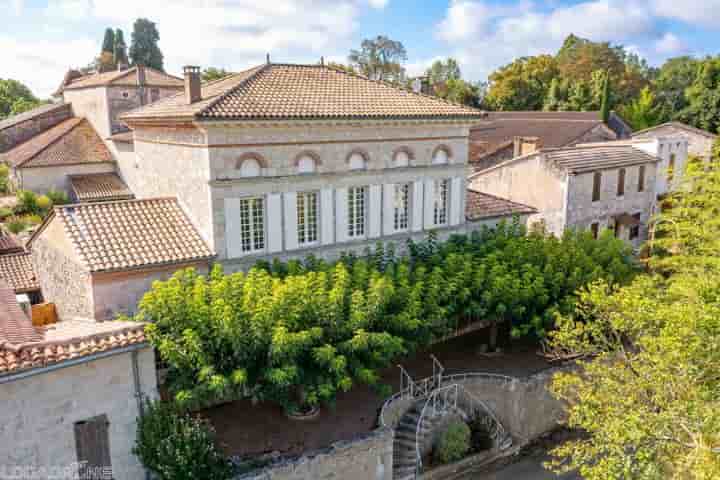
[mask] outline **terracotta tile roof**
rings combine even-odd
[[[14,253],[20,253],[24,251],[24,247],[17,238],[11,233],[0,227],[0,255],[4,255]]]
[[[535,208],[492,195],[468,188],[466,199],[466,218],[470,221],[516,215],[531,214],[538,212]]]
[[[552,148],[566,147],[576,141],[589,131],[603,123],[597,112],[488,112],[488,122],[470,129],[470,162],[477,162],[485,156],[511,145],[515,137],[537,137],[541,147]]]
[[[606,144],[600,143],[586,146],[572,147],[560,149],[545,149],[541,151],[549,161],[553,162],[559,167],[567,170],[571,173],[581,173],[605,169],[609,169],[627,166],[658,162],[659,158],[651,155],[624,142],[613,142]]]
[[[200,101],[187,105],[184,93],[163,99],[150,105],[124,114],[121,118],[125,120],[171,117],[196,118],[209,120],[218,119],[257,120],[282,119],[360,119],[405,118],[431,119],[438,118],[483,118],[485,114],[479,110],[445,101],[438,98],[417,94],[389,84],[321,65],[267,64],[203,85]]]
[[[111,351],[116,349],[145,343],[144,324],[133,322],[99,322],[68,320],[53,324],[34,328],[36,333],[30,337],[21,338],[17,341],[0,341],[0,376],[16,373],[94,354]]]
[[[32,263],[30,253],[19,253],[0,256],[0,278],[7,282],[17,293],[22,293],[40,290],[40,286]]]
[[[109,139],[116,142],[129,143],[134,143],[134,135],[132,131],[126,131],[110,135]]]
[[[16,292],[5,281],[0,279],[0,351],[2,351],[2,345],[8,343],[23,343],[40,341],[43,337],[38,330],[33,326],[30,318],[19,306],[16,300]]]
[[[12,116],[0,121],[0,131],[35,118],[42,115],[58,110],[69,109],[71,108],[70,104],[64,103],[52,103],[43,105],[17,115]]]
[[[641,137],[658,129],[666,127],[673,127],[710,138],[714,139],[717,138],[717,135],[707,131],[685,124],[681,122],[671,121],[673,122],[668,122],[646,129],[639,131],[633,133],[633,137]]]
[[[134,195],[130,189],[116,173],[96,173],[98,174],[76,175],[69,176],[70,184],[76,198],[78,202],[89,202],[133,199]]]
[[[65,165],[87,163],[112,163],[113,159],[109,151],[88,121],[82,118],[75,117],[64,121],[44,132],[39,134],[0,156],[0,160],[4,160],[15,168],[26,168]]]
[[[70,80],[67,84],[61,87],[60,91],[92,87],[105,86],[137,86],[137,67],[133,67],[125,70],[91,74]],[[183,88],[184,84],[183,79],[145,66],[145,86],[154,87]]]
[[[175,198],[154,198],[112,202],[88,203],[56,207],[51,217],[55,217],[64,224],[65,230],[76,251],[91,272],[114,271],[195,261],[208,260],[214,256]],[[46,222],[54,220],[49,217]]]

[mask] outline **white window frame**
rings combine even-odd
[[[433,196],[433,226],[444,226],[449,224],[450,190],[450,179],[440,179],[434,181]]]
[[[302,247],[306,247],[315,245],[319,243],[319,232],[320,196],[318,191],[304,191],[296,193],[297,217],[297,237],[298,245]]]
[[[367,235],[367,222],[368,214],[367,210],[368,198],[368,186],[356,186],[348,188],[347,209],[347,238],[354,239],[365,238]]]
[[[266,202],[264,197],[246,197],[240,199],[239,216],[240,214],[240,243],[241,251],[243,255],[266,251],[267,246],[266,223]]]
[[[409,230],[411,218],[410,211],[411,183],[402,183],[393,185],[393,203],[392,201],[393,229],[394,232],[405,232]]]

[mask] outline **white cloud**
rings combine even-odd
[[[358,19],[363,9],[385,7],[389,0],[162,0],[123,0],[121,8],[116,0],[51,0],[46,8],[34,11],[32,21],[38,23],[37,30],[57,40],[49,50],[31,37],[13,40],[8,34],[0,46],[0,56],[4,58],[3,52],[13,52],[11,73],[41,95],[48,95],[60,81],[68,66],[83,66],[89,63],[99,50],[102,36],[89,40],[81,37],[82,33],[98,25],[124,29],[129,44],[133,21],[141,16],[157,22],[160,35],[160,46],[165,56],[165,65],[169,72],[179,73],[183,64],[194,64],[238,70],[263,61],[267,52],[274,61],[318,61],[321,56],[345,56],[355,40],[358,29]],[[38,77],[36,67],[43,64],[43,78]],[[11,41],[19,50],[4,49]],[[75,50],[70,46],[81,42],[83,47]],[[0,0],[6,2],[21,4],[21,0]]]
[[[699,24],[711,27],[720,27],[720,0],[653,0],[648,5],[649,9],[654,9],[654,13],[659,16],[683,21],[688,23]]]
[[[464,75],[474,79],[485,78],[491,71],[519,57],[554,52],[561,46],[563,40],[571,33],[598,41],[621,42],[641,36],[654,36],[654,20],[642,3],[636,0],[593,0],[568,6],[561,6],[548,10],[532,4],[515,4],[516,8],[506,6],[502,11],[494,10],[492,6],[484,0],[455,0],[451,4],[444,19],[438,25],[438,37],[448,42],[453,54],[460,62]],[[476,15],[465,15],[473,11]]]
[[[663,35],[655,44],[655,49],[658,53],[672,55],[676,55],[686,51],[687,48],[685,44],[679,37],[672,33],[668,32]]]

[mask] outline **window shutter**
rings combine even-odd
[[[236,258],[242,255],[241,245],[240,222],[240,199],[236,198],[228,198],[224,200],[225,220],[225,234],[226,254],[227,258]]]
[[[334,206],[333,189],[329,188],[325,188],[321,190],[320,197],[320,222],[321,224],[320,237],[322,245],[328,245],[334,243]]]
[[[337,188],[335,194],[336,192],[336,236],[337,242],[343,242],[347,241],[348,235],[348,188]]]
[[[460,224],[462,220],[462,197],[464,190],[463,180],[460,176],[451,180],[450,191],[450,225],[455,226]]]
[[[434,221],[434,180],[425,180],[424,198],[425,202],[424,209],[424,229],[429,230],[435,228]]]
[[[285,237],[285,248],[288,250],[294,250],[298,248],[297,201],[297,194],[294,192],[284,193]]]
[[[423,226],[423,204],[424,200],[423,191],[423,181],[414,181],[412,188],[412,199],[410,207],[411,223],[411,229],[415,232],[421,231]]]
[[[109,435],[109,424],[106,414],[84,421],[75,423],[74,428],[77,458],[79,466],[79,480],[111,480],[113,476],[110,456]]]
[[[395,184],[384,184],[383,189],[383,235],[387,236],[394,233],[394,198]]]
[[[266,229],[267,235],[267,248],[269,253],[274,253],[282,251],[282,204],[281,206],[282,199],[281,194],[277,193],[267,195],[267,206],[265,214]]]
[[[366,215],[368,215],[368,238],[378,238],[381,234],[382,199],[382,185],[371,185],[369,188],[369,193],[368,208],[366,211]]]

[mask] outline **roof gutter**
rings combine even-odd
[[[43,367],[34,368],[21,372],[4,376],[0,376],[0,385],[46,373],[47,373],[93,361],[125,353],[138,351],[148,347],[149,343],[145,341],[140,343],[133,344],[128,346],[84,356],[64,361]]]

